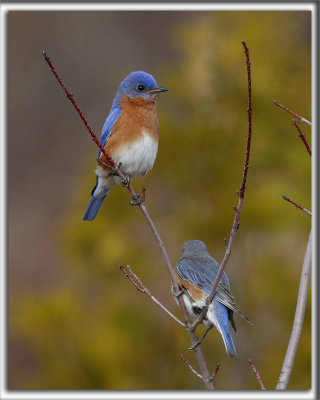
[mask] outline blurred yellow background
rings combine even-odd
[[[281,199],[285,195],[311,209],[311,162],[289,115],[271,103],[275,99],[311,120],[311,13],[302,11],[151,12],[147,11],[117,12],[33,12],[11,11],[8,16],[8,89],[9,313],[9,389],[203,389],[202,383],[179,359],[182,352],[197,369],[195,357],[190,351],[187,333],[145,296],[139,293],[119,270],[119,264],[129,264],[155,296],[179,317],[180,313],[171,297],[169,278],[158,246],[138,208],[129,206],[129,193],[119,186],[112,190],[92,224],[81,221],[95,181],[94,169],[97,150],[83,124],[52,75],[41,54],[45,49],[98,136],[120,82],[132,70],[144,70],[154,75],[159,85],[169,87],[169,92],[161,95],[158,104],[160,139],[158,156],[153,170],[144,178],[132,181],[136,191],[146,186],[147,207],[175,265],[186,239],[200,239],[206,243],[211,254],[221,263],[224,253],[224,238],[229,236],[242,175],[247,135],[247,75],[241,39],[247,42],[252,63],[253,131],[250,167],[240,227],[226,271],[234,295],[241,310],[254,322],[254,327],[236,317],[238,331],[233,335],[239,358],[237,363],[226,355],[220,334],[213,329],[203,343],[203,350],[211,371],[221,362],[220,371],[213,381],[217,390],[259,390],[258,383],[248,363],[249,357],[254,361],[267,389],[274,389],[281,369],[292,327],[303,259],[310,229],[310,217]],[[311,385],[311,302],[309,293],[304,326],[293,372],[288,389],[309,389]],[[309,126],[300,125],[311,145],[311,135]]]

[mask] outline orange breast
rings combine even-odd
[[[117,151],[121,147],[139,140],[142,135],[142,131],[146,131],[154,140],[158,141],[159,134],[158,133],[158,122],[155,105],[155,99],[147,100],[137,98],[133,99],[119,95],[121,103],[119,104],[122,109],[121,115],[112,128],[111,135],[107,141],[105,147],[108,154],[112,157]],[[104,160],[103,154],[99,157]]]

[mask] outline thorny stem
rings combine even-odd
[[[303,207],[299,204],[288,198],[287,196],[283,195],[282,198],[287,201],[294,205],[294,206],[298,208],[306,213],[311,216],[312,215],[310,211]]]
[[[291,110],[281,104],[276,100],[273,100],[273,103],[277,106],[281,108],[286,111],[292,115],[301,122],[307,123],[307,124],[311,126],[312,124],[312,123],[303,117]]]
[[[197,343],[197,337],[194,332],[187,328],[190,326],[190,322],[182,296],[178,296],[179,292],[180,292],[174,270],[162,240],[145,206],[144,202],[138,201],[139,197],[130,184],[126,186],[132,197],[134,204],[138,205],[141,211],[145,217],[152,231],[161,250],[163,257],[172,282],[173,290],[178,299],[179,303],[192,346]],[[78,113],[85,125],[94,141],[104,155],[111,168],[117,173],[121,180],[125,180],[126,178],[120,169],[119,166],[117,167],[111,158],[107,153],[88,124],[79,107],[76,103],[72,95],[65,86],[47,54],[43,51],[43,55],[52,72],[67,95],[68,98]],[[210,375],[200,346],[196,346],[195,353],[200,368],[202,373],[204,385],[205,385],[207,389],[214,389],[213,384],[209,380]]]
[[[266,390],[265,386],[264,386],[259,373],[256,368],[255,365],[249,357],[248,363],[249,361],[249,363],[252,368],[252,369],[256,376],[261,388],[261,390]]]
[[[205,316],[209,305],[213,299],[216,289],[231,253],[232,248],[235,237],[239,227],[239,221],[244,199],[249,162],[251,144],[252,128],[252,105],[251,82],[251,62],[249,56],[249,50],[247,46],[245,41],[242,41],[243,46],[246,57],[248,88],[248,133],[246,155],[244,166],[242,181],[241,187],[238,193],[238,205],[235,209],[236,212],[233,223],[229,239],[226,246],[226,251],[218,272],[216,278],[209,294],[206,300],[206,307],[204,307],[198,318],[194,322],[190,328],[193,332],[201,322]]]

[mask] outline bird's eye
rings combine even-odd
[[[145,86],[141,84],[137,85],[137,88],[136,89],[140,92],[144,91],[145,90]]]

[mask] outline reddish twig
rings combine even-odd
[[[292,115],[301,122],[307,123],[307,124],[311,126],[312,125],[311,122],[306,119],[298,114],[289,109],[285,106],[284,106],[277,101],[278,100],[273,100],[273,103],[277,106],[281,108],[286,111]]]
[[[287,196],[283,195],[282,194],[282,198],[287,201],[294,205],[294,206],[298,208],[306,213],[311,216],[312,215],[310,211],[303,207],[299,204],[288,198]]]
[[[261,390],[266,390],[266,388],[264,386],[259,373],[256,368],[254,363],[252,362],[250,358],[249,359],[248,361],[250,365],[251,366],[253,371],[256,376],[261,388]]]
[[[96,144],[104,155],[107,161],[108,167],[113,169],[117,169],[115,164],[109,155],[108,155],[98,139],[89,125],[86,119],[82,113],[79,107],[75,101],[73,96],[66,87],[56,70],[50,59],[47,55],[45,51],[42,51],[45,60],[49,66],[52,72],[61,86],[65,92],[68,98],[73,105],[76,110],[87,128],[92,138],[92,139]]]
[[[218,372],[220,368],[220,363],[218,363],[214,372],[211,376],[211,381],[214,377]]]
[[[203,380],[203,376],[196,371],[189,362],[184,356],[183,354],[180,354],[181,359],[185,362],[189,369],[199,378]],[[216,368],[213,374],[208,378],[209,380],[210,383],[219,370],[220,366],[220,363],[218,363]]]
[[[251,82],[251,62],[249,56],[249,50],[245,42],[246,41],[242,41],[246,58],[247,71],[248,89],[248,131],[246,155],[244,166],[241,188],[238,192],[238,205],[235,209],[236,213],[234,219],[228,243],[226,247],[226,251],[215,280],[210,292],[206,300],[206,307],[204,307],[198,318],[194,322],[190,328],[193,332],[201,322],[205,316],[209,305],[214,297],[215,291],[217,287],[228,260],[230,256],[234,240],[239,227],[239,223],[240,215],[242,210],[246,185],[247,176],[249,165],[250,150],[251,146],[252,126],[252,105]]]
[[[303,142],[307,150],[311,157],[311,150],[305,138],[305,136],[302,132],[299,126],[298,125],[296,120],[294,118],[293,123],[298,131],[299,132],[299,136]]]
[[[185,326],[183,322],[181,321],[176,317],[158,300],[154,297],[142,282],[136,274],[135,275],[128,264],[127,266],[127,270],[128,268],[129,274],[126,270],[122,265],[120,265],[120,269],[131,282],[140,292],[144,293],[162,309],[173,319],[179,324],[184,327]]]
[[[133,278],[125,269],[122,265],[120,265],[120,269],[125,275],[132,283],[137,289],[139,291],[143,293],[147,293],[145,288],[140,287],[138,284]]]
[[[249,56],[249,50],[247,46],[245,41],[242,41],[246,57],[247,74],[248,84],[248,106],[247,110],[248,114],[248,134],[247,143],[246,156],[243,174],[242,184],[240,189],[239,196],[241,198],[245,197],[244,196],[247,174],[249,166],[250,148],[251,144],[252,128],[252,106],[251,83],[251,62]]]

